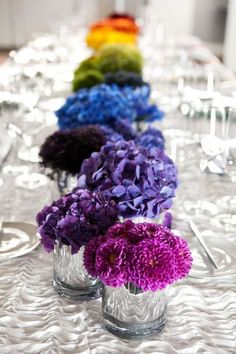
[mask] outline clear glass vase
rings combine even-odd
[[[56,181],[58,190],[61,196],[63,196],[68,193],[72,192],[72,191],[77,185],[77,177],[76,175],[74,176],[65,172],[66,171],[61,171],[57,173]]]
[[[166,291],[159,291],[153,292],[149,291],[145,292],[129,284],[118,288],[108,287],[104,288],[102,303],[103,317],[103,324],[108,331],[120,337],[127,339],[139,339],[154,335],[162,331],[165,325],[166,320],[167,295]]]
[[[100,281],[91,277],[87,272],[83,264],[83,259],[84,247],[81,247],[77,254],[71,255],[71,250],[70,246],[63,245],[61,248],[57,244],[54,250],[54,279],[53,283],[54,287],[58,294],[65,297],[76,300],[81,301],[87,301],[101,297],[103,288]]]

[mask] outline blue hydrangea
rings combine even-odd
[[[101,85],[97,85],[90,89],[82,89],[67,98],[66,102],[56,113],[60,129],[76,128],[90,124],[99,124],[111,126],[117,120],[124,120],[128,119],[131,123],[135,118],[135,111],[132,104],[121,91],[117,86],[111,86],[103,84]]]
[[[119,88],[116,84],[110,85],[102,84],[93,87],[90,89],[82,89],[67,98],[65,103],[56,113],[60,129],[71,129],[80,127],[85,125],[94,124],[108,125],[114,129],[117,123],[127,122],[131,125],[135,121],[145,120],[150,121],[163,118],[163,113],[154,105],[149,104],[150,89],[148,85],[135,88],[129,87]]]
[[[164,116],[164,112],[160,110],[157,106],[158,105],[150,104],[149,99],[150,101],[150,86],[148,85],[144,85],[142,86],[134,89],[128,86],[127,86],[122,89],[124,94],[127,96],[130,101],[132,101],[134,108],[135,106],[136,114],[136,121],[143,121],[152,122],[156,120],[161,120]]]

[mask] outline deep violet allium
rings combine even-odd
[[[170,284],[185,277],[190,271],[192,263],[192,258],[190,250],[186,241],[176,235],[163,225],[151,223],[144,223],[134,224],[132,221],[128,220],[123,223],[117,223],[109,228],[106,235],[92,240],[86,245],[84,255],[84,264],[88,272],[93,276],[97,277],[106,285],[116,287],[124,285],[129,282],[145,291],[152,291],[161,290],[165,288]]]
[[[113,198],[117,203],[120,215],[124,217],[144,216],[150,218],[156,217],[165,210],[170,208],[172,204],[172,199],[175,195],[175,190],[177,187],[176,167],[170,158],[162,151],[155,148],[148,150],[141,146],[137,146],[133,141],[120,141],[116,143],[109,142],[97,153],[93,153],[90,158],[84,161],[82,165],[78,181],[78,187],[86,188],[93,191],[102,191],[109,198]]]
[[[41,165],[45,168],[50,168],[52,172],[52,175],[59,171],[64,171],[68,173],[75,174],[79,172],[83,160],[89,157],[93,151],[99,151],[102,146],[106,143],[108,139],[102,129],[97,126],[91,126],[93,125],[76,129],[61,131],[57,131],[48,137],[42,145],[40,149]]]
[[[86,190],[77,190],[76,192],[68,194],[56,201],[55,201],[49,206],[44,207],[42,211],[38,214],[36,218],[38,225],[38,231],[41,237],[41,243],[47,252],[51,252],[54,248],[55,244],[71,246],[71,250],[72,254],[77,253],[81,246],[85,245],[90,240],[94,237],[105,234],[108,228],[117,221],[117,207],[113,200],[108,200],[100,193],[93,193]]]

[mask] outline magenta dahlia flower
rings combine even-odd
[[[173,232],[163,225],[151,223],[144,223],[134,224],[130,219],[122,223],[117,223],[109,228],[106,234],[102,237],[95,238],[89,242],[85,248],[84,257],[84,263],[87,270],[92,276],[97,277],[106,285],[116,287],[130,283],[144,291],[152,291],[161,290],[178,280],[186,276],[190,271],[192,263],[192,257],[187,242],[181,238],[173,234]]]
[[[129,274],[127,268],[128,243],[125,239],[119,238],[114,239],[109,237],[104,243],[100,244],[96,253],[96,269],[97,275],[103,283],[111,286],[116,287],[120,286],[128,282]]]
[[[142,288],[145,291],[152,291],[161,290],[165,288],[176,280],[176,262],[175,257],[172,251],[166,244],[161,242],[157,239],[145,239],[135,246],[133,246],[131,262],[131,272],[130,276],[129,281],[138,287]]]

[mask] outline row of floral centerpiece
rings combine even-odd
[[[143,58],[135,43],[139,29],[135,21],[131,16],[114,14],[91,26],[86,43],[96,50],[93,56],[83,61],[75,71],[72,86],[74,92],[57,112],[59,130],[47,138],[40,150],[41,164],[47,173],[57,181],[62,197],[45,208],[37,215],[38,229],[44,249],[49,252],[54,251],[54,286],[58,293],[64,296],[80,300],[88,300],[103,296],[103,308],[104,322],[107,329],[116,334],[128,338],[144,336],[158,332],[164,327],[166,299],[162,292],[167,286],[184,277],[189,273],[192,262],[191,253],[185,240],[173,234],[170,229],[171,215],[165,212],[172,206],[172,201],[178,184],[176,167],[164,150],[164,137],[160,131],[148,124],[162,118],[164,114],[156,105],[150,102],[150,86],[142,78]],[[159,220],[163,212],[165,216],[162,224],[147,221],[151,219]],[[76,186],[72,191],[71,176],[76,176]],[[140,217],[145,218],[143,222],[138,222]],[[63,196],[66,190],[71,192]],[[130,304],[135,301],[135,308]],[[140,301],[145,296],[145,302]]]

